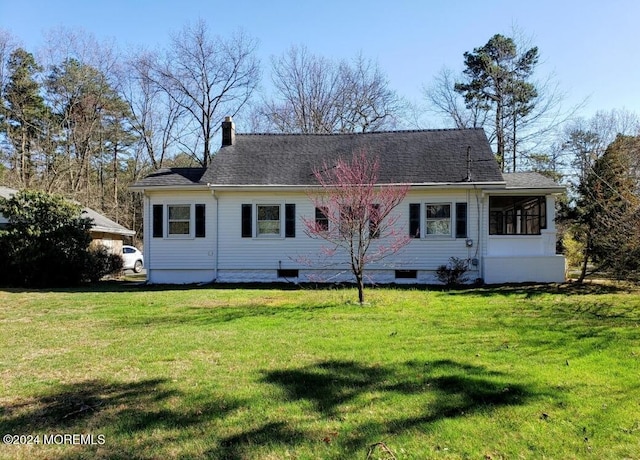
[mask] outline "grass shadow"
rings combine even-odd
[[[65,293],[84,292],[153,292],[191,290],[281,290],[288,291],[311,290],[315,291],[336,290],[350,290],[358,287],[352,282],[321,283],[315,282],[268,282],[224,283],[215,282],[183,284],[149,284],[143,279],[126,278],[121,280],[104,280],[99,282],[68,287],[52,288],[32,288],[0,286],[0,290],[19,293],[30,292],[61,292]],[[624,292],[630,292],[638,289],[638,285],[627,282],[611,282],[587,281],[583,283],[570,282],[562,283],[518,283],[487,285],[478,285],[474,284],[453,286],[447,286],[440,284],[413,284],[375,283],[367,284],[367,290],[383,289],[406,290],[412,291],[419,290],[442,291],[454,294],[460,294],[473,293],[481,295],[506,294],[526,294],[530,295],[555,294],[598,294]]]
[[[310,401],[318,412],[328,416],[335,415],[340,406],[355,399],[363,393],[376,391],[387,393],[417,394],[426,391],[436,393],[442,401],[448,400],[448,395],[456,395],[456,401],[466,401],[460,408],[468,410],[481,405],[494,406],[522,402],[524,398],[535,393],[532,389],[513,382],[506,384],[498,381],[504,380],[504,374],[478,366],[447,360],[442,360],[422,363],[411,361],[397,367],[365,366],[357,362],[332,360],[317,363],[297,369],[272,370],[263,373],[263,381],[281,387],[285,392],[287,401],[305,400]],[[452,411],[446,410],[447,416]]]
[[[283,307],[276,307],[252,305],[217,306],[213,307],[186,307],[180,311],[167,313],[159,312],[152,315],[130,316],[120,318],[113,322],[120,327],[172,327],[186,325],[206,326],[227,323],[252,318],[284,317],[288,315],[312,314],[323,310],[336,308],[331,304],[308,306],[303,305],[294,307],[289,306]]]
[[[334,416],[340,406],[352,400],[361,394],[372,390],[390,377],[390,370],[385,368],[365,366],[353,361],[325,361],[298,369],[271,370],[265,373],[262,381],[280,386],[286,392],[286,400],[290,401],[305,400],[311,402],[316,410],[326,416]]]
[[[55,458],[89,458],[95,454],[102,458],[118,459],[131,458],[152,458],[154,446],[176,428],[180,429],[181,436],[192,437],[194,433],[189,429],[223,417],[241,405],[240,401],[211,398],[186,408],[167,409],[170,401],[183,399],[186,395],[170,388],[167,379],[150,379],[133,382],[111,382],[100,380],[92,380],[62,385],[46,393],[3,406],[0,415],[0,433],[30,433],[42,435],[52,433],[80,433],[97,435],[101,434],[120,439],[131,439],[130,443],[117,442],[109,437],[103,445],[83,445],[80,449],[69,446],[59,453]],[[150,438],[149,433],[155,434]]]
[[[611,294],[631,292],[637,288],[628,284],[604,283],[550,283],[546,284],[534,283],[520,283],[518,284],[488,285],[483,287],[471,287],[448,291],[452,295],[475,295],[485,297],[489,297],[497,295],[509,296],[514,295],[519,295],[528,299],[550,294],[571,295],[592,295]]]
[[[378,439],[382,439],[414,429],[427,430],[438,420],[455,418],[478,412],[490,412],[504,406],[523,405],[534,399],[545,396],[546,392],[510,377],[502,372],[492,371],[484,367],[448,360],[422,362],[410,361],[392,366],[367,366],[351,361],[328,360],[296,369],[264,370],[262,380],[283,389],[283,403],[308,402],[322,418],[340,416],[362,403],[360,397],[367,399],[367,394],[381,395],[381,401],[392,401],[392,406],[398,406],[396,415],[381,421],[363,416],[365,420],[340,439],[342,452],[359,456],[367,446]],[[419,404],[419,414],[403,415],[402,404]]]
[[[254,458],[256,446],[271,446],[276,445],[293,447],[306,438],[306,434],[290,427],[284,422],[269,422],[259,427],[249,430],[243,431],[235,435],[228,436],[220,440],[217,447],[210,449],[206,454],[206,458],[222,459],[229,460],[240,460],[248,458]]]

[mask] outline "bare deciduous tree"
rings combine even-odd
[[[580,263],[580,282],[592,272],[604,269],[621,275],[632,266],[629,256],[636,257],[640,247],[640,240],[637,230],[639,223],[640,157],[639,150],[640,121],[637,115],[625,110],[613,110],[609,112],[600,111],[589,119],[577,119],[567,126],[554,150],[559,152],[566,181],[569,187],[569,203],[561,213],[561,225],[568,227],[564,233],[576,256],[575,263]]]
[[[214,153],[212,141],[219,128],[219,121],[226,115],[235,116],[249,100],[258,84],[260,77],[259,63],[255,56],[257,42],[240,32],[227,39],[217,36],[212,37],[205,22],[201,20],[194,25],[184,27],[180,32],[173,35],[170,46],[160,63],[149,76],[189,117],[184,120],[185,131],[179,140],[181,145],[204,167],[208,166],[211,157]]]
[[[589,119],[579,118],[566,125],[555,147],[560,153],[560,159],[567,182],[574,192],[583,183],[596,162],[604,153],[607,147],[613,143],[618,134],[633,136],[640,134],[640,120],[636,114],[623,109],[599,112]]]
[[[352,63],[343,61],[340,66],[342,104],[339,105],[340,125],[339,132],[369,132],[393,127],[404,108],[404,103],[389,87],[389,82],[377,64],[359,54]]]
[[[383,73],[375,63],[359,54],[352,62],[344,61],[333,61],[318,55],[311,54],[305,47],[293,47],[282,56],[272,58],[272,80],[275,95],[264,102],[258,110],[258,117],[263,119],[269,129],[280,132],[309,134],[361,132],[373,131],[393,127],[398,117],[404,108],[404,103],[389,86],[388,81]]]
[[[423,95],[431,111],[437,114],[444,115],[453,127],[460,129],[475,128],[486,126],[489,114],[487,110],[483,109],[477,105],[471,107],[467,107],[464,102],[459,93],[454,90],[455,82],[463,79],[462,75],[455,75],[451,69],[444,67],[435,77],[433,83],[429,86],[423,87]],[[494,142],[495,132],[488,132],[487,135],[490,142]]]
[[[2,91],[7,82],[6,80],[8,75],[8,65],[9,57],[18,46],[17,42],[11,34],[7,31],[0,29],[0,98],[2,98]]]
[[[128,61],[123,77],[122,91],[132,113],[133,119],[132,129],[138,134],[143,149],[154,170],[164,167],[165,160],[170,156],[172,147],[180,136],[180,122],[186,110],[158,86],[154,82],[153,72],[157,65],[157,55],[153,53],[139,52]]]
[[[287,53],[277,58],[272,57],[272,83],[277,96],[265,102],[260,114],[272,125],[275,130],[288,133],[297,132],[308,134],[313,133],[332,133],[337,123],[337,117],[335,109],[338,102],[339,73],[337,66],[326,58],[310,54],[305,47],[291,47]]]

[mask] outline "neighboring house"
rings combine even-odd
[[[92,218],[94,221],[90,232],[92,239],[92,245],[103,245],[115,254],[122,254],[123,241],[125,237],[131,237],[135,235],[135,231],[130,230],[99,213],[90,208],[84,207],[82,210],[82,217]],[[9,187],[0,186],[0,197],[9,198],[18,191]],[[7,221],[0,213],[0,226],[6,225]]]
[[[15,195],[16,190],[4,186],[0,186],[0,197],[5,198],[10,198],[14,193]],[[0,229],[1,229],[6,226],[8,222],[6,218],[0,213]]]
[[[159,170],[133,185],[131,189],[144,192],[144,251],[149,283],[239,282],[245,281],[272,282],[280,280],[307,281],[313,275],[336,281],[351,279],[348,268],[309,267],[297,261],[303,257],[318,254],[324,242],[305,235],[302,217],[313,218],[316,212],[308,194],[317,185],[312,171],[341,157],[350,160],[354,150],[363,148],[380,159],[380,184],[409,183],[411,187],[404,201],[395,211],[400,215],[398,226],[414,237],[402,250],[379,263],[368,266],[367,275],[372,282],[436,283],[435,270],[453,256],[470,261],[470,280],[481,279],[488,283],[521,282],[559,282],[564,280],[564,256],[556,255],[555,196],[564,191],[563,187],[536,173],[501,174],[484,132],[480,129],[431,130],[321,135],[273,134],[236,134],[232,120],[228,117],[222,125],[222,146],[207,168],[173,168]]]

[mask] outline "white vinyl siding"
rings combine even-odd
[[[152,237],[152,225],[145,225],[145,261],[151,282],[192,282],[236,280],[276,282],[278,273],[287,273],[299,270],[299,281],[306,281],[310,272],[318,273],[326,279],[350,281],[350,273],[346,257],[337,255],[318,265],[310,265],[305,262],[322,260],[322,248],[328,244],[320,239],[312,239],[304,231],[303,216],[314,223],[317,216],[315,207],[305,192],[249,192],[214,190],[215,198],[209,189],[196,192],[174,191],[147,193],[145,200],[145,223],[151,222],[153,205],[163,206],[165,226],[168,218],[167,206],[190,204],[190,232],[194,234],[195,229],[193,221],[196,204],[204,204],[206,208],[205,220],[206,238]],[[417,271],[417,278],[410,282],[435,282],[434,271],[452,257],[479,261],[478,265],[471,265],[470,278],[485,277],[483,260],[485,256],[543,255],[552,254],[555,241],[555,229],[553,225],[553,197],[547,196],[549,229],[543,230],[541,235],[517,236],[488,236],[489,195],[478,190],[413,189],[393,213],[400,217],[396,225],[396,231],[410,233],[410,208],[419,209],[419,234],[397,253],[380,262],[367,266],[368,276],[377,282],[395,282],[395,271]],[[437,237],[426,234],[426,204],[450,204],[451,235]],[[258,218],[257,205],[279,206],[279,237],[256,237]],[[457,204],[466,202],[466,237],[455,238]],[[243,204],[251,208],[252,237],[242,237]],[[285,208],[295,206],[294,219],[286,218]],[[285,238],[285,228],[295,233],[295,237]],[[329,278],[325,273],[342,273],[341,277]]]
[[[274,279],[278,269],[293,269],[300,268],[297,259],[311,247],[316,248],[315,242],[304,235],[301,217],[304,213],[313,217],[313,207],[304,192],[288,194],[284,193],[271,193],[264,199],[260,199],[258,194],[249,192],[215,191],[218,198],[219,214],[219,269],[248,270],[258,269],[265,270],[273,270]],[[286,216],[285,208],[289,204],[295,204],[295,237],[285,239]],[[251,209],[251,233],[245,232],[243,238],[243,204],[246,213],[249,206]],[[247,223],[247,215],[245,215],[245,227]],[[263,191],[260,195],[266,195]]]
[[[480,258],[482,230],[479,226],[481,213],[480,191],[466,190],[451,191],[435,189],[421,191],[411,190],[403,202],[397,209],[403,213],[397,225],[409,234],[411,233],[410,212],[410,205],[414,204],[414,209],[420,209],[420,220],[415,216],[414,228],[420,222],[415,235],[403,250],[403,258],[394,264],[394,268],[402,270],[419,270],[418,277],[422,277],[421,271],[434,271],[440,265],[446,264],[451,257],[471,260]],[[450,232],[443,235],[427,234],[427,205],[445,205],[450,205],[450,217],[446,218]],[[467,223],[467,238],[455,238],[454,230],[456,203],[467,203],[466,217]],[[477,266],[471,266],[470,278],[472,279],[479,275]]]
[[[150,272],[150,280],[154,282],[152,270],[213,270],[215,266],[215,229],[216,203],[209,190],[202,191],[177,191],[155,192],[148,194],[148,202],[145,206],[146,217],[145,224],[152,221],[152,210],[154,205],[162,206],[164,215],[164,238],[160,237],[153,238],[151,225],[145,225],[145,265]],[[169,235],[170,215],[172,221],[180,222],[186,215],[186,210],[170,211],[181,206],[189,206],[189,234]],[[206,230],[205,237],[195,238],[195,204],[204,204],[206,209],[204,226]],[[212,276],[207,275],[210,282]],[[176,282],[183,278],[177,277]]]
[[[304,231],[303,216],[314,222],[317,216],[315,207],[305,192],[274,192],[268,196],[280,205],[281,232],[283,223],[284,203],[295,203],[296,207],[295,223],[297,238],[243,238],[241,229],[242,223],[242,204],[251,203],[265,203],[255,199],[256,195],[249,192],[215,191],[218,198],[220,226],[220,239],[219,270],[273,270],[274,278],[278,269],[298,269],[302,270],[312,268],[302,262],[306,257],[320,259],[323,246],[329,246],[323,240],[309,238]],[[422,213],[421,221],[424,232],[426,203],[451,203],[452,214],[454,207],[452,203],[461,202],[467,203],[468,238],[473,240],[473,247],[467,247],[464,239],[457,239],[453,237],[427,238],[423,232],[422,238],[414,239],[398,253],[376,264],[372,264],[367,268],[376,269],[404,269],[435,270],[438,266],[447,262],[450,257],[468,258],[479,257],[476,253],[478,234],[478,216],[475,197],[470,198],[471,192],[463,191],[452,192],[435,191],[411,191],[402,203],[393,211],[393,215],[401,215],[396,227],[400,231],[409,231],[409,203],[421,203]],[[345,262],[341,269],[348,269],[346,258],[336,255],[329,263],[338,261]],[[256,226],[255,204],[253,222]],[[329,267],[325,261],[325,268],[337,268]]]

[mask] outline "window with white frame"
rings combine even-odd
[[[281,228],[280,205],[277,204],[273,205],[256,205],[257,222],[256,231],[256,236],[261,237],[275,237],[281,235]]]
[[[426,203],[425,207],[426,223],[425,228],[427,236],[432,235],[451,236],[451,203]]]
[[[191,206],[187,204],[188,205],[167,205],[168,225],[168,230],[167,234],[170,236],[189,236],[191,233]]]

